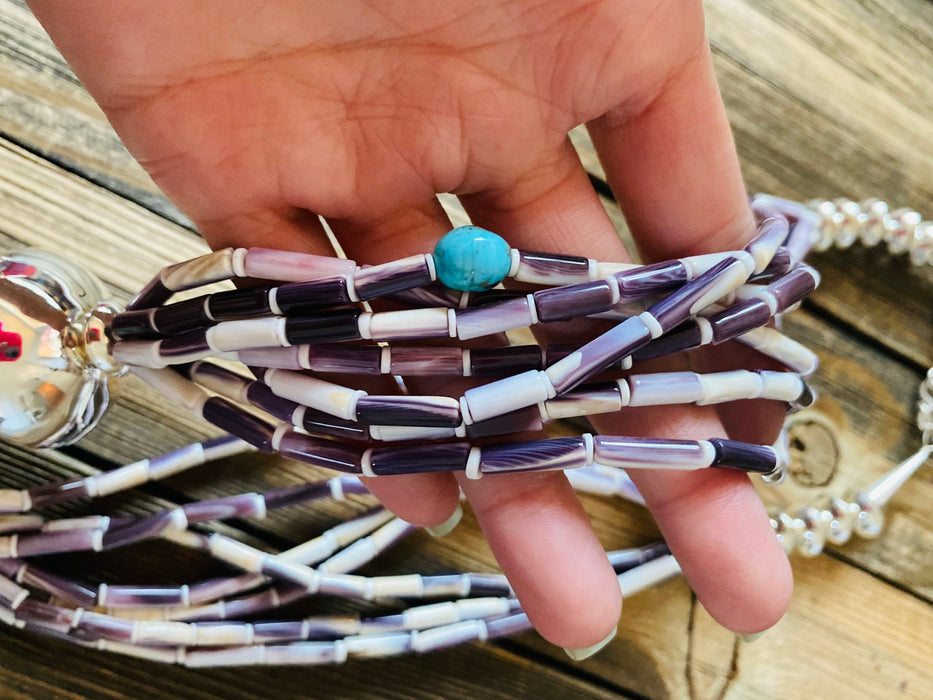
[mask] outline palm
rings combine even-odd
[[[131,150],[169,196],[195,221],[212,245],[255,244],[326,252],[317,215],[326,218],[352,257],[367,263],[427,250],[447,225],[435,193],[457,192],[476,223],[504,232],[514,246],[571,250],[610,260],[625,254],[567,141],[568,129],[588,122],[607,172],[639,243],[649,255],[680,254],[731,245],[746,236],[750,219],[735,156],[705,48],[700,2],[677,3],[675,11],[659,0],[601,1],[491,0],[483,3],[359,2],[193,3],[183,0],[151,4],[112,2],[85,6],[77,17],[52,1],[33,0],[34,8]],[[615,624],[619,603],[613,575],[566,482],[555,474],[464,485],[494,550],[540,631],[563,646],[588,646]],[[782,556],[746,482],[725,477],[654,475],[639,483],[686,572],[710,610],[733,629],[755,632],[782,612],[789,586]],[[440,522],[453,509],[458,490],[449,475],[425,475],[377,486],[381,498],[404,517],[417,522]],[[636,414],[614,422],[613,431],[706,436],[724,431],[712,410]],[[712,538],[730,537],[733,548],[709,547]],[[730,581],[716,574],[725,566],[735,571]]]
[[[472,4],[467,12],[452,3],[403,4],[380,14],[386,3],[364,3],[352,10],[343,6],[344,26],[321,24],[321,3],[266,4],[244,16],[225,7],[215,12],[171,10],[164,3],[133,13],[132,22],[114,22],[98,56],[83,56],[94,73],[85,79],[137,156],[157,181],[197,222],[234,224],[241,215],[288,207],[306,209],[330,218],[379,218],[405,206],[424,204],[438,192],[470,193],[506,186],[521,174],[555,158],[570,128],[619,107],[619,93],[633,112],[648,103],[669,75],[703,45],[697,24],[669,15],[658,21],[654,15],[656,2],[524,2]],[[618,71],[613,55],[638,56],[628,70]],[[94,63],[107,61],[106,74],[99,74]]]

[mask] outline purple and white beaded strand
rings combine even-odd
[[[576,390],[583,382],[642,348],[687,321],[697,324],[699,342],[719,342],[748,332],[795,303],[814,287],[819,277],[806,266],[793,268],[764,287],[740,292],[737,304],[705,319],[700,313],[747,282],[749,276],[764,273],[777,252],[794,238],[784,217],[764,216],[756,237],[743,251],[626,269],[595,281],[601,265],[589,259],[509,251],[493,281],[509,276],[524,282],[567,283],[560,287],[461,312],[444,307],[375,313],[339,309],[347,304],[434,283],[437,265],[431,253],[344,274],[308,282],[291,282],[264,290],[246,290],[198,298],[188,311],[203,328],[156,340],[132,340],[171,328],[184,315],[158,316],[178,305],[132,311],[114,318],[115,356],[181,404],[259,448],[270,449],[366,476],[431,469],[460,470],[475,478],[485,471],[573,467],[604,458],[631,466],[644,458],[641,454],[628,463],[618,452],[609,455],[606,440],[585,436],[571,446],[550,441],[479,448],[462,442],[431,448],[355,448],[337,446],[303,435],[308,411],[331,416],[328,437],[410,439],[468,437],[471,426],[499,422],[479,434],[506,433],[530,427],[526,421],[500,420],[536,406],[543,419],[577,410],[619,410],[625,406],[692,401],[702,403],[764,396],[794,402],[808,392],[798,380],[776,374],[726,373],[718,376],[680,375],[629,378],[595,390]],[[626,294],[633,298],[659,291],[671,294],[611,330],[551,362],[546,351],[537,353],[533,368],[466,390],[459,400],[441,396],[371,396],[361,389],[340,386],[308,375],[317,342],[434,337],[471,338],[572,316],[559,294],[582,299],[581,316],[607,311]],[[140,297],[166,300],[172,292],[262,269],[265,252],[250,250],[209,256],[165,269],[149,287],[159,292]],[[240,353],[272,395],[253,383],[196,366],[190,375],[235,400],[211,397],[175,374],[145,369],[232,353]],[[762,458],[779,468],[771,448],[736,448],[708,442],[700,445],[704,458],[682,460],[685,469],[722,463],[722,459],[752,459],[746,467],[760,472]],[[388,373],[393,369],[393,347],[350,347],[363,374]],[[264,421],[238,406],[236,401],[260,405],[299,429]],[[312,344],[282,358],[248,346],[284,347],[311,340]],[[472,350],[459,350],[459,375],[473,374]],[[300,308],[309,297],[315,313],[295,316],[275,316]],[[519,452],[539,454],[537,461],[515,458]],[[505,244],[488,234],[481,244]],[[448,352],[447,371],[458,357]],[[295,259],[316,264],[317,259],[299,256]],[[338,361],[333,352],[323,366]],[[262,362],[278,365],[264,370]]]
[[[819,279],[802,261],[813,230],[812,220],[759,204],[758,236],[743,250],[640,266],[510,249],[501,239],[483,238],[483,246],[499,247],[493,274],[481,264],[485,251],[468,252],[468,262],[436,252],[363,268],[349,261],[260,249],[220,251],[164,269],[111,325],[114,355],[173,400],[236,436],[152,460],[75,481],[0,493],[0,619],[84,645],[185,665],[332,663],[354,656],[381,656],[423,651],[515,633],[530,627],[503,576],[486,574],[359,576],[352,573],[416,529],[377,508],[284,553],[266,553],[219,533],[203,534],[190,526],[226,518],[262,518],[268,510],[366,490],[358,478],[443,469],[461,471],[471,479],[502,472],[565,468],[577,489],[641,499],[622,468],[740,468],[778,479],[784,470],[779,450],[721,439],[686,441],[595,435],[490,443],[478,439],[540,429],[549,420],[623,410],[630,406],[702,403],[762,398],[800,405],[813,399],[803,377],[815,368],[815,355],[765,324],[807,296]],[[31,513],[32,508],[111,494],[180,472],[214,456],[258,448],[348,473],[324,482],[192,503],[141,518],[98,516],[47,522]],[[35,563],[45,553],[113,549],[160,538],[200,551],[245,573],[174,587],[106,583],[91,586],[48,573]],[[781,361],[791,373],[738,370],[707,375],[688,372],[623,374],[639,361],[735,338]],[[462,341],[542,323],[559,323],[579,317],[609,318],[615,327],[575,346],[480,348],[398,345],[398,341],[447,338]],[[447,602],[416,606],[392,615],[331,624],[319,618],[269,623],[240,621],[321,593],[359,600],[448,598]],[[627,594],[679,573],[679,567],[661,545],[607,553]],[[490,379],[458,397],[370,395],[364,380],[382,374]],[[262,285],[169,303],[174,293],[237,278]],[[381,297],[409,307],[399,311],[373,311],[357,306]],[[483,291],[504,278],[541,289]],[[337,371],[365,383],[345,386],[314,375]],[[213,358],[247,365],[252,378],[213,363]],[[164,621],[150,619],[157,608]]]
[[[933,368],[929,368],[919,387],[919,399],[915,422],[922,435],[917,451],[874,483],[847,498],[840,494],[831,497],[827,502],[803,505],[792,512],[780,510],[772,514],[772,525],[787,552],[797,552],[805,556],[817,556],[827,543],[844,544],[855,534],[868,538],[878,537],[883,527],[883,507],[894,494],[928,459],[933,449]],[[815,250],[844,249],[858,243],[868,248],[884,245],[892,255],[908,254],[911,263],[918,267],[933,264],[933,221],[924,220],[920,214],[909,208],[891,209],[885,201],[873,198],[858,202],[844,198],[834,200],[814,199],[805,205],[760,193],[753,200],[753,206],[771,212],[779,212],[809,231],[809,243]]]
[[[223,601],[258,586],[270,572],[268,556],[219,535],[204,536],[186,531],[198,512],[202,518],[263,516],[268,505],[289,505],[300,502],[299,494],[310,499],[362,490],[359,480],[339,476],[321,484],[279,490],[265,496],[261,507],[253,493],[183,507],[167,514],[150,516],[148,522],[177,525],[176,541],[207,550],[224,561],[257,569],[258,578],[247,576],[179,588],[99,585],[95,589],[55,576],[19,559],[0,559],[0,618],[6,623],[59,637],[71,642],[155,660],[195,666],[249,663],[328,663],[341,661],[348,656],[378,656],[425,652],[465,642],[493,638],[531,628],[503,576],[467,574],[440,577],[408,576],[368,579],[327,575],[327,569],[353,570],[413,530],[409,525],[377,543],[372,538],[398,520],[377,511],[339,526],[311,543],[294,548],[301,560],[325,559],[320,569],[325,575],[301,580],[303,586],[287,588],[275,595],[264,593]],[[361,598],[461,596],[452,602],[417,606],[386,616],[366,619],[356,616],[304,618],[296,621],[236,622],[230,616],[254,615],[309,594],[335,594]],[[653,545],[608,554],[620,576],[620,585],[642,566],[666,555],[666,548]],[[154,530],[128,521],[100,517],[80,519],[83,531],[99,531],[103,543],[111,526],[152,535]],[[200,625],[140,618],[119,619],[115,613],[164,606],[184,606],[167,618],[198,620]],[[24,585],[78,605],[73,609],[39,601]],[[40,530],[74,532],[79,521],[73,520],[41,525]],[[187,449],[153,463],[179,462],[198,450]],[[117,537],[112,546],[127,546],[133,538]],[[654,579],[636,574],[637,588]],[[207,604],[218,592],[225,596],[213,605]],[[226,449],[239,447],[236,441],[227,439]],[[108,613],[92,612],[92,607],[106,608]],[[280,566],[275,573],[294,573]],[[187,513],[181,520],[172,515],[177,512]],[[218,620],[205,628],[204,620]],[[71,498],[83,497],[72,491]]]

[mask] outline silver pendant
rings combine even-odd
[[[105,286],[94,276],[60,256],[44,251],[28,250],[0,257],[0,439],[31,447],[55,447],[73,442],[88,432],[97,422],[108,404],[107,376],[123,372],[109,355],[106,322],[118,309]]]
[[[840,545],[846,543],[854,534],[871,539],[880,535],[884,526],[883,507],[897,491],[927,460],[933,448],[925,443],[906,460],[865,488],[857,489],[841,462],[835,426],[818,411],[806,410],[789,416],[776,447],[785,452],[789,467],[783,483],[761,486],[759,492],[770,514],[773,527],[787,554],[796,552],[804,556],[816,556],[829,544]]]

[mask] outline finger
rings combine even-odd
[[[595,537],[579,501],[562,474],[545,473],[488,476],[478,481],[461,478],[461,485],[496,558],[508,577],[531,622],[540,634],[553,643],[568,649],[581,649],[590,647],[609,636],[616,628],[621,610],[619,587],[604,550]]]
[[[530,168],[515,173],[508,186],[460,196],[461,201],[475,223],[500,233],[515,247],[524,247],[541,251],[564,252],[590,256],[603,255],[605,260],[626,261],[630,258],[579,161],[571,142],[566,138]]]
[[[730,249],[743,245],[752,234],[753,224],[731,135],[707,48],[681,70],[644,112],[622,123],[609,114],[590,124],[590,130],[611,184],[642,251],[650,259]],[[636,477],[646,499],[702,602],[718,620],[736,631],[749,632],[769,627],[783,614],[793,585],[787,560],[772,533],[765,512],[745,477],[720,473],[700,472],[682,475],[660,473]],[[679,437],[705,437],[721,434],[722,427],[709,410],[691,408],[675,413],[657,409],[641,409],[631,413],[652,430]]]
[[[665,472],[631,472],[632,476],[699,599],[710,614],[726,627],[743,635],[770,628],[782,617],[786,609],[792,587],[790,568],[770,525],[765,509],[745,474],[726,470],[704,470],[680,474]],[[688,407],[675,419],[662,407],[645,407],[632,410],[631,418],[649,427],[646,436],[673,436],[697,439],[717,434],[722,428],[714,412]]]
[[[618,582],[597,539],[566,478],[561,473],[541,473],[492,478],[462,484],[493,551],[502,566],[535,628],[547,639],[566,648],[585,648],[600,642],[615,628],[622,607]],[[500,233],[514,246],[540,250],[567,251],[571,239],[580,247],[609,249],[614,259],[624,259],[625,252],[569,143],[565,141],[529,170],[512,174],[510,185],[460,197],[475,223]]]
[[[768,519],[747,478],[719,471],[687,474],[654,473],[641,475],[639,482],[666,538],[679,556],[684,571],[710,612],[729,628],[744,632],[767,628],[782,614],[790,589],[788,564],[770,529]],[[503,232],[515,247],[535,247],[586,255],[604,260],[626,260],[624,250],[576,158],[564,151],[508,191],[477,194],[463,199],[475,222]],[[708,438],[725,433],[710,407],[687,407],[654,413],[631,411],[593,421],[601,433],[683,438]],[[728,539],[729,547],[709,547],[709,533],[719,533],[718,540]],[[737,578],[723,577],[721,572],[735,568],[741,562]],[[532,572],[511,575],[529,576]]]
[[[362,218],[327,221],[347,255],[361,264],[378,264],[420,253],[430,252],[438,239],[450,230],[450,224],[437,199],[433,197],[421,205],[408,206],[377,218]],[[451,523],[451,519],[459,517],[459,487],[450,473],[425,473],[400,476],[383,476],[376,479],[366,479],[366,485],[386,507],[408,522],[429,527]],[[436,383],[428,388],[422,383],[409,381],[409,386],[415,393],[440,394]]]
[[[664,89],[646,109],[634,117],[612,112],[590,123],[588,128],[606,171],[608,180],[644,256],[649,261],[705,252],[732,249],[745,243],[752,229],[753,223],[730,129],[718,89],[709,52],[707,46],[666,83]]]

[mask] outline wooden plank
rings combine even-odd
[[[76,169],[89,179],[140,203],[179,223],[190,226],[190,222],[160,191],[119,140],[103,113],[81,85],[23,1],[3,0],[0,4],[0,133],[69,169]]]
[[[586,670],[652,698],[796,698],[809,697],[884,698],[897,697],[927,699],[933,692],[933,668],[928,661],[933,650],[933,608],[927,603],[890,587],[869,575],[834,559],[826,557],[795,562],[795,595],[787,615],[762,638],[748,645],[716,625],[695,601],[683,580],[672,581],[627,600],[618,639],[583,665]],[[532,637],[529,641],[542,654],[554,653]]]
[[[410,656],[387,660],[353,660],[343,665],[308,668],[243,668],[208,670],[190,670],[99,653],[28,633],[0,628],[0,684],[4,698],[40,698],[77,700],[81,698],[184,698],[193,700],[223,697],[232,700],[273,696],[295,698],[435,698],[455,697],[512,698],[518,697],[619,698],[620,694],[534,662],[491,644],[433,654],[429,657]]]
[[[712,0],[705,3],[717,70],[750,191],[766,191],[804,201],[814,197],[862,199],[878,195],[896,207],[911,206],[933,218],[933,27],[931,5],[919,0],[905,0],[869,3],[830,2],[826,3]],[[812,298],[825,310],[915,362],[929,366],[933,361],[933,316],[928,311],[932,272],[911,270],[903,260],[892,260],[880,249],[869,252],[857,245],[853,250],[814,255],[814,262],[824,274],[823,286]]]
[[[860,198],[880,194],[903,203],[928,201],[933,190],[933,122],[929,108],[933,99],[933,36],[930,5],[919,0],[867,4],[721,0],[705,2],[710,38],[719,61],[721,87],[736,130],[740,153],[746,155],[747,175],[754,184],[801,198],[824,195]],[[915,15],[905,24],[892,10]]]

